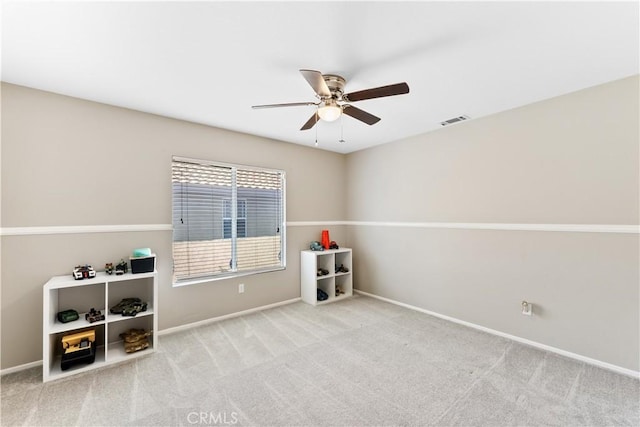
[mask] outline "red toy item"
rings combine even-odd
[[[328,250],[330,248],[330,244],[329,231],[327,230],[322,230],[322,232],[321,245],[325,248],[323,249]]]

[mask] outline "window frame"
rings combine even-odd
[[[171,169],[173,174],[173,162],[180,162],[191,163],[232,169],[233,182],[232,187],[232,200],[236,199],[236,203],[231,203],[232,209],[232,215],[236,215],[238,200],[245,200],[245,216],[246,214],[246,198],[238,199],[237,194],[236,176],[237,170],[241,169],[247,171],[252,171],[279,174],[281,179],[281,194],[280,209],[282,221],[279,228],[280,240],[280,254],[279,252],[280,265],[258,269],[243,271],[233,271],[231,272],[176,280],[172,273],[172,287],[179,287],[208,282],[231,279],[246,276],[271,272],[285,270],[287,265],[286,248],[286,171],[279,169],[262,167],[222,162],[178,156],[173,155],[171,159]],[[235,248],[238,238],[234,229],[232,232],[232,239],[233,253],[235,253]],[[172,235],[172,270],[173,272],[174,248],[174,241]],[[171,191],[172,197],[172,225],[174,221],[173,212],[173,187]],[[245,220],[245,227],[248,226],[246,217]]]

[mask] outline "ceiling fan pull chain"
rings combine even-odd
[[[318,120],[318,110],[316,110],[315,117],[315,122],[316,126],[314,126],[315,128],[315,147],[318,147],[318,128],[317,124]]]
[[[344,117],[345,116],[341,115],[341,133],[339,143],[343,143],[345,142],[343,138],[343,133]]]

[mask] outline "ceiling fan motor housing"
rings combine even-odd
[[[341,100],[344,92],[344,87],[347,81],[342,77],[338,75],[324,74],[323,78],[329,89],[332,95],[333,99]]]

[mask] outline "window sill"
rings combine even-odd
[[[172,287],[180,287],[194,285],[204,283],[231,279],[259,274],[272,272],[286,270],[286,266],[279,267],[275,267],[261,270],[255,270],[243,272],[235,272],[226,274],[222,274],[213,276],[207,276],[195,278],[179,280],[172,283]]]

